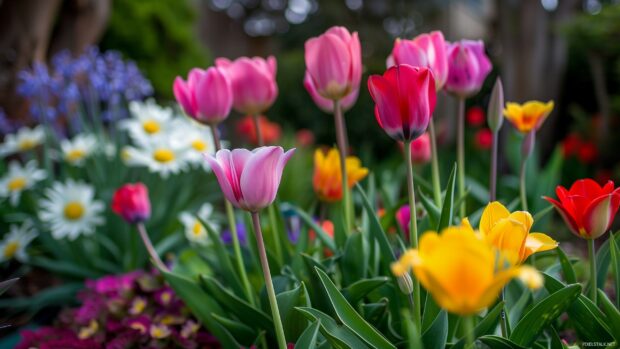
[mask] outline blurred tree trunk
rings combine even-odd
[[[540,0],[528,0],[516,1],[496,0],[498,34],[496,39],[500,54],[501,68],[501,75],[504,85],[505,94],[508,101],[522,102],[533,99],[544,101],[553,100],[558,104],[561,94],[561,88],[568,58],[567,45],[565,38],[559,31],[559,27],[571,19],[579,10],[580,0],[567,0],[559,1],[556,9],[552,11],[545,10],[541,4]],[[542,151],[548,154],[555,142],[553,135],[556,129],[558,109],[549,118],[540,132],[539,138]]]
[[[64,49],[69,49],[76,54],[98,41],[105,29],[111,6],[111,0],[5,0],[0,2],[0,70],[0,105],[10,118],[23,118],[27,109],[24,101],[17,97],[15,93],[18,72],[28,67],[34,62],[45,62],[51,54]]]

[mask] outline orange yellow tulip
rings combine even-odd
[[[504,115],[514,126],[518,130],[523,133],[529,133],[530,131],[537,130],[542,124],[546,118],[552,111],[555,103],[552,101],[545,103],[538,101],[529,101],[523,104],[514,103],[508,102],[503,112]]]
[[[316,193],[321,200],[329,202],[337,201],[342,199],[342,181],[340,163],[340,156],[337,148],[332,148],[326,153],[318,148],[314,155],[314,165],[313,186]],[[368,169],[363,167],[359,158],[352,156],[347,156],[346,161],[347,177],[348,187],[350,188],[356,183],[368,175]]]

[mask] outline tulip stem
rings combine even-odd
[[[431,146],[431,162],[432,180],[434,200],[437,207],[441,207],[441,192],[440,175],[438,161],[437,145],[436,136],[433,119],[431,118],[429,125],[429,131]]]
[[[279,349],[286,349],[287,347],[286,341],[280,315],[275,292],[270,272],[270,270],[266,252],[261,228],[259,215],[256,211],[251,213],[255,233],[258,247],[259,256],[263,271],[267,293],[272,313]]]
[[[467,349],[474,348],[475,335],[474,332],[473,320],[472,316],[466,316],[462,318],[462,319],[464,335],[465,335],[466,343],[465,348]]]
[[[244,260],[241,252],[233,206],[226,198],[224,198],[227,217],[232,239],[236,265],[242,281],[246,297],[251,305],[255,305],[252,289],[245,269]],[[217,129],[215,125],[211,125],[210,127],[216,150],[216,152],[222,149],[221,143]]]
[[[492,202],[496,200],[497,173],[498,150],[499,134],[498,130],[493,132],[492,145],[491,157],[490,178],[489,201]]]
[[[260,125],[259,119],[259,115],[257,114],[253,114],[252,117],[256,134],[258,147],[259,146],[260,147],[264,146],[264,141],[261,128]]]
[[[348,186],[346,163],[347,149],[346,132],[344,124],[344,120],[341,107],[339,100],[334,100],[334,113],[336,132],[337,143],[339,148],[340,158],[342,189],[342,202],[347,232],[348,235],[352,232],[353,228],[351,213],[350,194]]]
[[[521,164],[520,175],[520,196],[522,208],[522,210],[527,211],[528,211],[527,199],[526,186],[526,173],[527,157],[523,157]]]
[[[502,307],[500,315],[500,326],[502,337],[507,338],[509,337],[508,325],[506,313],[506,308],[504,303]],[[505,291],[503,287],[500,294],[500,301],[504,302],[505,296]]]
[[[457,166],[458,176],[459,198],[461,200],[460,211],[460,217],[463,218],[466,216],[465,182],[465,146],[464,142],[465,130],[465,97],[459,97],[458,102],[457,138]]]
[[[410,232],[409,236],[411,245],[413,248],[417,248],[418,244],[417,219],[417,213],[415,201],[414,181],[413,176],[413,170],[411,154],[411,140],[404,142],[404,152],[407,176],[408,194],[410,213]],[[418,279],[414,277],[413,282],[413,289],[414,311],[413,315],[415,327],[419,330],[421,329],[421,315],[420,292],[420,285]]]
[[[136,223],[136,227],[145,246],[150,256],[157,268],[162,271],[169,272],[169,270],[160,258],[154,248],[143,223]]]
[[[596,258],[596,254],[594,242],[594,239],[587,239],[589,259],[590,259],[590,275],[591,283],[590,294],[590,298],[595,305],[597,302],[597,275]]]

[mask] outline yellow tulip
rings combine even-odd
[[[340,160],[339,152],[336,148],[332,148],[326,153],[319,149],[316,150],[314,156],[314,164],[313,187],[318,196],[321,200],[330,202],[337,201],[342,199],[342,184]],[[348,187],[350,188],[356,183],[368,175],[368,168],[362,167],[360,159],[354,156],[347,156],[346,161],[347,177]]]
[[[558,244],[555,240],[543,233],[529,233],[533,223],[533,219],[529,212],[521,211],[517,211],[510,213],[507,208],[499,202],[495,201],[488,204],[482,215],[479,227],[480,234],[492,245],[499,249],[507,262],[513,265],[522,263],[533,253],[550,250],[556,248]]]
[[[521,105],[517,103],[507,103],[503,113],[506,118],[522,133],[528,133],[533,130],[537,130],[542,124],[546,118],[551,112],[554,106],[554,102],[552,101],[545,103],[538,101],[529,101]]]
[[[510,266],[498,269],[498,259],[502,258],[495,248],[475,233],[466,220],[460,227],[451,227],[444,229],[440,235],[435,232],[427,232],[421,237],[418,249],[406,251],[399,260],[392,265],[392,272],[398,277],[405,275],[412,268],[415,276],[426,290],[432,295],[437,304],[450,312],[461,315],[469,315],[474,314],[487,307],[496,301],[502,288],[513,278],[520,276],[527,286],[540,286],[540,276],[536,270],[528,266]]]

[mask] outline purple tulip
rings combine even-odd
[[[491,62],[485,53],[484,43],[482,41],[462,40],[460,42],[448,43],[446,47],[448,59],[448,65],[449,69],[447,81],[444,87],[448,92],[464,98],[472,96],[479,92],[479,91],[492,68]]]
[[[282,147],[276,146],[259,147],[252,151],[245,149],[235,149],[231,151],[227,149],[220,150],[213,156],[208,154],[206,158],[217,178],[225,197],[236,207],[252,212],[256,212],[272,203],[276,196],[284,167],[293,154],[295,149],[284,152]]]

